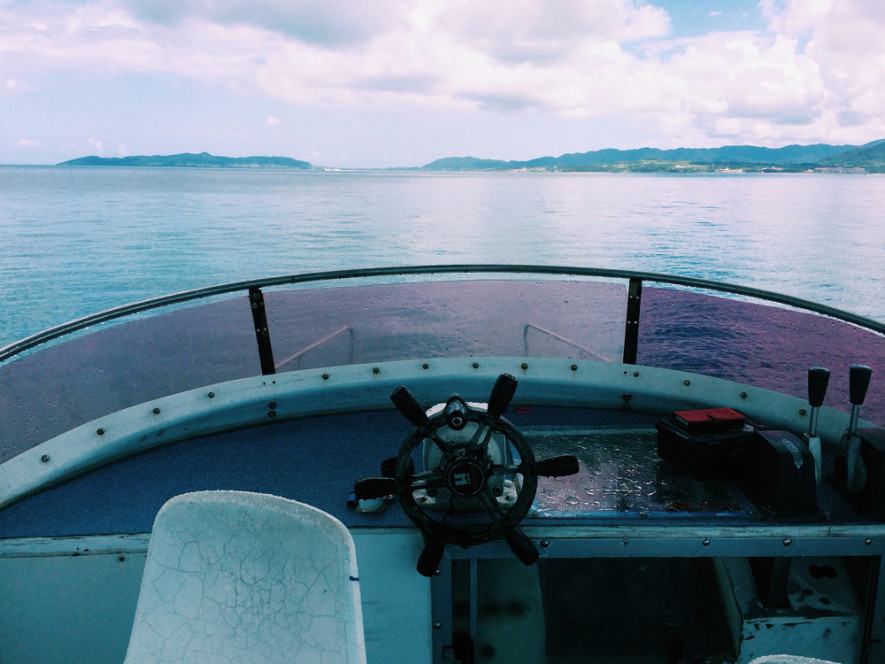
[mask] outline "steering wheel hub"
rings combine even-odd
[[[464,497],[476,496],[485,488],[487,472],[477,463],[471,460],[458,460],[446,469],[446,484],[453,494]]]

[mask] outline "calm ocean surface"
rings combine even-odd
[[[702,176],[499,173],[436,174],[399,171],[332,172],[26,167],[0,167],[0,303],[0,346],[74,318],[130,302],[212,284],[298,272],[354,267],[461,262],[560,264],[676,273],[780,291],[885,321],[885,177],[833,175],[730,175]]]

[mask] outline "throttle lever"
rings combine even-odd
[[[804,436],[810,452],[814,461],[815,477],[816,483],[819,487],[822,471],[822,462],[821,441],[817,432],[819,417],[819,410],[823,403],[828,385],[830,371],[824,367],[813,366],[808,369],[808,398],[811,409],[808,433]]]
[[[839,451],[836,461],[836,470],[840,477],[844,471],[845,489],[852,493],[860,493],[866,485],[866,468],[861,453],[861,439],[857,432],[860,407],[863,403],[870,382],[872,370],[869,366],[856,364],[850,366],[849,381],[850,400],[852,407],[848,429],[844,433],[840,442]]]
[[[850,366],[849,381],[850,402],[852,403],[851,419],[849,426],[849,432],[853,434],[856,433],[859,417],[859,410],[865,399],[866,393],[869,386],[872,370],[870,366],[856,364]]]
[[[809,403],[812,408],[819,408],[823,403],[827,389],[830,375],[830,371],[824,367],[814,366],[809,368],[808,373],[808,397]]]
[[[579,473],[579,463],[577,458],[572,455],[562,455],[538,461],[536,465],[537,474],[540,476],[551,477],[559,477],[573,475]]]

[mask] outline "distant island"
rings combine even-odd
[[[135,167],[187,167],[210,168],[271,169],[312,169],[313,165],[308,162],[285,157],[265,157],[261,156],[236,158],[217,156],[204,152],[199,154],[186,153],[164,156],[134,156],[118,158],[106,158],[95,156],[89,156],[62,162],[57,166],[102,166]]]
[[[808,145],[792,145],[780,148],[768,148],[753,146],[727,146],[716,148],[680,148],[667,150],[644,148],[628,150],[608,149],[579,153],[570,153],[555,157],[547,156],[524,161],[509,161],[468,157],[451,157],[439,159],[423,166],[397,170],[454,171],[624,172],[641,173],[793,173],[808,172],[831,173],[885,173],[885,138],[861,146],[820,144]],[[116,158],[89,156],[62,162],[58,166],[234,168],[244,169],[295,169],[308,170],[318,168],[307,162],[285,157],[270,157],[260,156],[237,158],[217,156],[204,152],[199,154],[187,153],[164,156],[135,156]]]
[[[562,172],[657,172],[680,173],[735,172],[826,172],[885,173],[885,138],[862,146],[817,144],[804,146],[794,145],[776,149],[751,146],[730,146],[703,149],[683,148],[667,150],[644,148],[629,150],[607,149],[582,153],[565,154],[559,157],[544,157],[523,161],[508,161],[467,157],[453,157],[440,159],[423,166],[421,170],[440,171],[463,171],[467,170],[498,171],[532,170]]]

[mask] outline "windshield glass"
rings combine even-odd
[[[268,288],[261,295],[266,315],[269,363],[275,373],[341,365],[442,357],[554,357],[621,363],[632,323],[627,323],[628,283],[613,281],[564,279],[415,280],[403,283],[303,288]],[[181,306],[153,315],[141,314],[68,340],[50,344],[2,363],[4,386],[0,401],[5,416],[0,423],[0,462],[85,422],[136,404],[207,385],[262,374],[251,297],[242,293],[214,301]],[[645,288],[642,295],[636,352],[637,364],[696,372],[776,390],[805,398],[808,366],[828,366],[834,372],[826,404],[848,411],[847,367],[854,363],[885,367],[883,336],[837,320],[782,307],[674,288]],[[881,424],[885,410],[885,395],[874,387],[869,394],[861,416]]]

